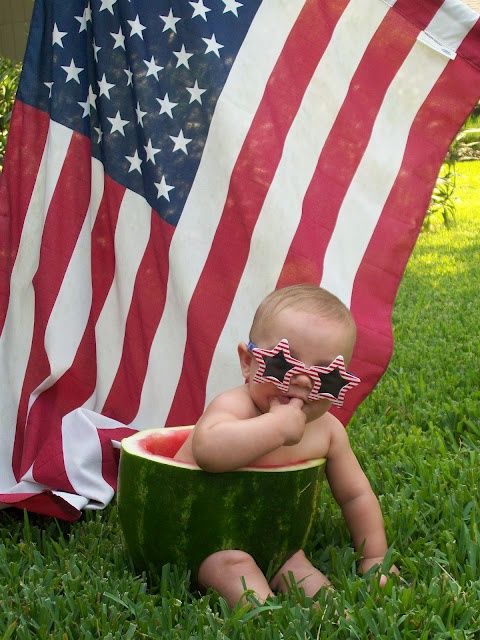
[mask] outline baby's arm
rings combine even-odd
[[[332,423],[332,432],[327,461],[326,473],[333,494],[341,509],[351,534],[354,545],[357,550],[363,546],[363,556],[360,565],[360,570],[365,573],[373,565],[382,562],[387,550],[387,543],[382,514],[379,503],[356,457],[351,448],[345,429],[339,422]],[[398,572],[397,567],[392,567],[391,571]]]
[[[272,400],[269,412],[253,417],[246,417],[251,414],[246,405],[251,401],[235,390],[218,397],[209,405],[195,427],[192,442],[192,450],[195,461],[203,469],[212,472],[230,471],[249,464],[258,458],[282,446],[295,444],[301,440],[305,429],[305,415],[302,410],[303,403],[300,399],[292,398],[288,404],[282,404],[276,399]]]

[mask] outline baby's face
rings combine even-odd
[[[344,323],[331,319],[325,319],[314,313],[290,309],[284,309],[276,314],[274,318],[260,329],[256,343],[259,348],[272,349],[283,337],[288,340],[291,354],[294,358],[303,362],[308,366],[327,366],[339,355],[343,355],[347,367],[351,358],[355,340],[354,330]],[[259,365],[252,356],[248,373],[249,390],[253,401],[260,411],[265,412],[269,410],[272,398],[279,398],[281,402],[287,402],[289,398],[295,397],[304,400],[303,409],[307,416],[307,421],[314,420],[327,412],[332,403],[327,399],[309,400],[308,396],[312,389],[314,382],[307,374],[292,375],[287,392],[282,391],[271,382],[254,382],[253,378]]]

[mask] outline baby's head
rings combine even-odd
[[[250,392],[255,403],[263,411],[268,411],[269,402],[272,397],[301,397],[305,402],[305,407],[314,415],[324,413],[332,403],[324,397],[317,398],[319,389],[315,376],[309,376],[304,373],[292,373],[293,368],[285,377],[286,384],[282,385],[277,383],[258,384],[262,366],[262,357],[258,350],[274,350],[276,361],[291,357],[305,364],[305,371],[310,367],[326,367],[335,361],[338,356],[342,356],[346,366],[350,362],[356,337],[355,323],[348,308],[335,296],[327,291],[314,285],[300,284],[276,290],[270,294],[262,301],[255,314],[249,336],[250,344],[241,343],[238,348],[243,375],[248,383]],[[323,388],[327,389],[327,383],[322,383]]]
[[[250,341],[256,343],[261,340],[272,331],[274,332],[283,312],[304,313],[311,315],[316,324],[326,321],[335,323],[354,343],[356,334],[355,323],[349,309],[336,296],[325,289],[311,284],[298,284],[273,291],[261,302],[254,316],[249,336]],[[347,355],[343,356],[347,361]]]

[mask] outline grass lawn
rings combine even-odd
[[[321,594],[317,610],[298,590],[255,611],[240,607],[230,613],[222,600],[212,593],[202,597],[189,591],[184,573],[166,569],[159,584],[147,586],[145,579],[130,573],[121,546],[115,505],[101,513],[88,513],[80,523],[69,525],[12,511],[3,512],[0,545],[0,638],[71,640],[168,638],[243,639],[389,638],[402,639],[480,638],[480,565],[478,497],[480,482],[480,396],[478,380],[480,345],[478,322],[478,283],[480,279],[480,162],[459,164],[457,226],[449,232],[441,227],[421,236],[407,269],[394,312],[396,345],[391,367],[369,399],[361,406],[349,428],[352,443],[381,501],[394,562],[402,569],[401,579],[392,579],[385,589],[379,589],[374,576],[359,577],[356,573],[355,558],[342,517],[327,490],[310,554],[317,565],[331,577],[336,590]]]

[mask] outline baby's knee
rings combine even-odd
[[[240,576],[244,576],[248,574],[253,570],[258,568],[252,556],[245,552],[240,550],[223,550],[212,554],[205,559],[200,566],[198,573],[198,581],[201,586],[209,586],[216,583],[219,579],[224,580],[229,580]]]
[[[331,585],[328,578],[322,573],[314,567],[303,551],[299,550],[287,559],[270,583],[273,590],[286,591],[292,584],[292,580],[304,588],[306,595],[312,595],[322,587]]]
[[[306,556],[303,550],[300,549],[288,558],[280,570],[280,572],[287,573],[290,571],[294,573],[305,568],[313,567],[310,561]]]

